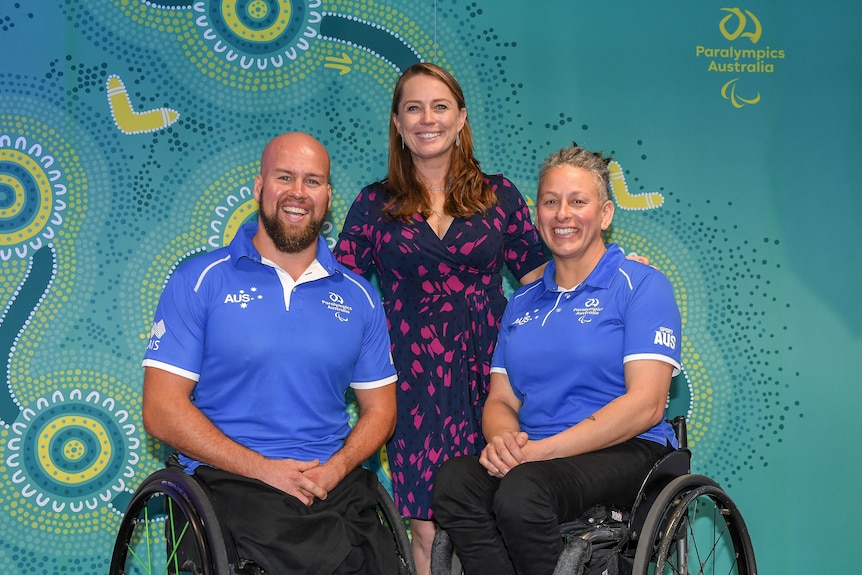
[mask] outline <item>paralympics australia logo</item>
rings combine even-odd
[[[697,45],[695,51],[696,57],[708,61],[707,72],[734,76],[725,81],[720,89],[721,96],[737,109],[761,102],[761,95],[750,79],[750,75],[758,74],[771,74],[775,72],[777,63],[785,59],[785,50],[762,44],[763,27],[758,17],[749,10],[735,7],[720,9],[724,14],[717,25],[721,35],[729,44],[716,46]]]
[[[600,302],[598,298],[588,298],[584,303],[583,307],[575,307],[573,310],[578,317],[578,321],[583,324],[592,322],[593,318],[598,315],[604,308],[600,306]]]
[[[342,322],[346,322],[349,320],[349,316],[352,310],[352,306],[346,305],[342,296],[334,292],[330,292],[327,299],[322,300],[323,305],[327,307],[329,310],[334,311],[335,318]]]

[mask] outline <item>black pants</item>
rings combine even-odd
[[[306,574],[310,575],[385,574],[397,574],[397,561],[391,536],[379,520],[376,509],[375,475],[369,470],[359,468],[350,473],[323,501],[317,500],[310,506],[306,506],[294,497],[259,481],[201,465],[194,473],[210,488],[216,513],[234,539],[240,557],[252,560],[265,569],[268,575]]]
[[[434,488],[433,507],[435,520],[450,536],[467,575],[552,575],[563,546],[558,524],[576,519],[596,503],[631,506],[647,473],[658,459],[672,448],[641,439],[634,439],[616,446],[578,456],[522,464],[515,467],[502,479],[490,476],[475,456],[453,458],[444,463],[439,470]]]

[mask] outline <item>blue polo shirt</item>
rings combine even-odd
[[[287,273],[262,259],[252,242],[257,223],[243,225],[229,246],[196,257],[180,266],[171,276],[159,301],[143,365],[162,369],[195,381],[192,401],[222,432],[241,444],[268,457],[327,461],[342,445],[350,430],[345,395],[347,388],[373,388],[395,383],[396,378],[390,355],[390,344],[384,312],[376,292],[366,280],[343,267],[335,260],[322,237],[318,239],[316,260],[296,283]],[[200,463],[182,457],[190,471]]]
[[[522,404],[519,416],[522,429],[533,439],[543,439],[565,430],[593,414],[606,404],[625,393],[624,363],[641,359],[663,360],[674,367],[674,376],[680,372],[681,319],[670,282],[663,274],[652,267],[628,260],[618,246],[611,244],[596,267],[584,282],[572,290],[561,290],[554,281],[555,265],[553,259],[546,268],[543,278],[521,288],[512,295],[503,316],[491,371],[506,373],[516,395]],[[663,444],[669,442],[676,447],[676,440],[671,426],[663,422],[638,437]]]

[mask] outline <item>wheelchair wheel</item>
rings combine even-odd
[[[680,574],[685,575],[720,574],[735,575],[756,575],[757,571],[751,539],[741,514],[733,501],[714,481],[705,476],[688,474],[675,479],[662,490],[646,517],[638,542],[632,571],[634,575]]]
[[[167,468],[158,471],[147,477],[134,494],[120,526],[111,561],[110,575],[152,575],[156,574],[183,575],[229,575],[228,558],[220,527],[207,494],[195,480],[179,469]]]
[[[378,481],[376,486],[378,514],[382,523],[391,531],[396,554],[398,555],[400,575],[415,575],[416,571],[411,549],[411,544],[404,521],[385,487]]]

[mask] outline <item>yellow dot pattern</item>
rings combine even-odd
[[[0,162],[10,162],[18,165],[25,169],[35,181],[39,189],[39,208],[34,219],[24,228],[9,234],[0,234],[0,246],[9,245],[24,242],[37,235],[45,228],[54,208],[54,196],[51,192],[51,184],[45,171],[33,158],[16,150],[0,149]]]
[[[113,455],[112,445],[105,430],[100,422],[91,418],[73,415],[66,415],[57,418],[49,423],[40,435],[37,444],[37,456],[45,472],[58,482],[66,484],[75,484],[84,482],[94,478],[108,466]],[[57,432],[72,427],[82,427],[95,435],[99,443],[99,454],[94,462],[90,467],[75,473],[70,473],[60,470],[54,463],[50,453],[51,441]]]
[[[230,216],[224,228],[224,232],[222,238],[222,245],[228,245],[235,236],[239,228],[250,216],[258,211],[258,204],[253,198],[238,206]]]
[[[19,180],[5,174],[0,174],[0,185],[7,186],[12,190],[13,198],[13,202],[7,207],[0,208],[0,218],[11,218],[17,216],[25,205],[25,189]],[[2,158],[8,150],[0,150],[0,158]]]
[[[221,0],[221,12],[226,22],[232,29],[234,33],[245,39],[258,42],[269,42],[281,35],[289,27],[292,11],[291,2],[284,0],[278,2],[280,10],[278,19],[269,27],[261,30],[254,30],[244,26],[236,12],[236,0]],[[262,1],[256,1],[249,6],[250,12],[258,18],[264,17],[268,11],[266,3]]]
[[[82,398],[86,398],[95,392],[102,403],[108,398],[114,399],[115,411],[124,408],[128,415],[125,423],[136,428],[134,436],[140,443],[139,453],[156,452],[162,447],[144,432],[140,414],[141,399],[139,387],[130,385],[115,378],[94,371],[75,369],[28,378],[26,398],[22,403],[26,405],[35,404],[36,398],[49,397],[57,390],[61,390],[68,401],[72,390],[79,390]],[[20,492],[20,486],[4,481],[0,486],[0,507],[4,513],[18,521],[23,526],[58,535],[70,535],[100,532],[114,534],[119,524],[119,515],[99,501],[95,509],[85,506],[79,511],[72,511],[67,504],[62,511],[56,512],[51,505],[39,506],[32,497],[26,498]],[[148,475],[161,467],[161,462],[143,459],[133,467],[134,475],[125,479],[127,487],[133,489]],[[16,471],[5,462],[11,452],[5,448],[12,433],[9,429],[0,428],[0,474],[8,478]],[[88,418],[77,417],[75,422],[87,425]],[[72,477],[70,483],[79,481]],[[40,457],[40,464],[45,462]]]
[[[682,362],[690,387],[692,412],[688,422],[689,446],[694,448],[700,439],[705,436],[712,420],[712,415],[714,402],[712,386],[704,364],[686,333],[687,326],[690,322],[692,313],[688,306],[689,297],[687,284],[672,258],[655,243],[661,239],[653,236],[650,240],[622,229],[612,228],[610,240],[624,247],[627,252],[633,252],[649,258],[651,264],[664,273],[670,280],[674,287],[675,296],[681,315],[683,331],[681,355]],[[675,245],[669,241],[667,245]]]
[[[46,392],[31,384],[32,372],[49,371],[51,362],[59,363],[60,359],[52,354],[40,354],[40,344],[64,307],[71,299],[76,278],[77,254],[74,238],[79,236],[87,210],[88,200],[88,179],[82,168],[77,152],[68,144],[56,130],[34,119],[13,115],[0,114],[0,123],[13,142],[22,137],[26,143],[16,154],[17,161],[22,161],[20,154],[27,154],[31,161],[37,162],[38,158],[31,157],[29,151],[38,143],[43,155],[49,155],[55,160],[50,170],[59,171],[68,191],[62,196],[66,207],[62,214],[62,225],[55,227],[55,235],[51,241],[57,262],[55,269],[63,269],[64,273],[55,275],[51,288],[47,293],[21,336],[14,354],[8,359],[9,379],[18,400],[25,405]],[[0,263],[0,291],[10,302],[27,273],[29,258],[14,258]],[[33,361],[39,361],[39,370],[33,370]],[[17,386],[15,382],[28,382]]]

